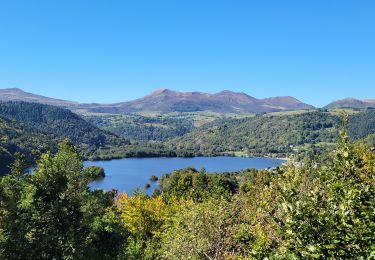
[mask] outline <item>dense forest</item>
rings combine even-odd
[[[40,154],[49,150],[54,145],[51,141],[54,139],[51,135],[37,131],[36,131],[14,121],[4,118],[0,117],[0,162],[0,175],[9,172],[9,166],[14,160],[16,156],[23,155],[26,159],[28,163],[32,163]]]
[[[226,117],[216,117],[216,120],[206,120],[196,127],[196,119],[184,115],[164,116],[118,115],[93,115],[84,117],[90,122],[107,131],[113,132],[139,146],[140,152],[156,155],[160,153],[164,156],[197,156],[202,155],[215,156],[224,154],[232,155],[285,157],[294,154],[303,155],[307,149],[309,153],[324,150],[335,144],[341,124],[342,111],[334,110],[319,110],[309,112],[305,111],[290,113],[276,113],[248,116],[240,118]],[[368,109],[366,110],[350,110],[348,132],[353,139],[360,139],[375,133],[375,110]]]
[[[18,102],[9,102],[5,103],[0,103],[0,127],[1,139],[0,148],[1,174],[8,171],[7,167],[14,159],[17,153],[23,154],[31,164],[40,154],[49,150],[56,151],[56,144],[64,139],[68,139],[79,148],[79,151],[87,158],[96,152],[99,148],[120,147],[130,143],[112,133],[104,131],[93,125],[87,122],[77,115],[68,110],[48,105],[34,103]]]
[[[84,118],[88,121],[104,130],[114,133],[124,138],[133,142],[163,141],[186,134],[192,130],[194,126],[192,121],[189,117],[169,116],[163,116],[159,115],[151,117],[152,116],[145,116],[134,114],[130,114],[126,115],[113,115],[85,116]]]
[[[48,133],[54,136],[62,138],[67,138],[75,144],[86,147],[90,149],[95,149],[102,146],[109,145],[113,145],[120,140],[117,136],[109,132],[104,132],[97,127],[87,122],[77,115],[68,110],[53,106],[34,103],[20,102],[9,102],[5,103],[0,103],[0,116],[23,124],[27,127],[43,133]]]
[[[278,115],[272,114],[258,115],[254,117],[248,117],[240,119],[221,119],[198,128],[183,136],[170,140],[167,144],[168,149],[175,150],[186,150],[194,154],[212,155],[227,154],[229,153],[258,156],[287,156],[291,154],[296,154],[308,144],[314,144],[316,149],[327,144],[334,144],[337,139],[339,130],[341,126],[343,114],[329,111],[314,111],[305,113]],[[348,120],[349,133],[352,138],[357,139],[363,138],[371,134],[375,133],[375,110],[364,110],[350,114]]]
[[[91,190],[87,187],[91,177],[83,167],[81,158],[74,147],[66,141],[60,144],[57,154],[46,153],[42,154],[32,174],[25,172],[22,161],[18,160],[13,164],[11,174],[0,179],[0,259],[266,259],[369,259],[374,257],[375,234],[375,155],[368,147],[349,141],[345,131],[340,134],[336,149],[316,160],[292,161],[281,167],[270,170],[246,170],[237,173],[215,174],[188,168],[163,176],[159,182],[160,186],[151,197],[139,191],[131,196],[114,191]]]

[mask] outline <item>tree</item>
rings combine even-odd
[[[288,251],[293,255],[304,258],[364,259],[374,257],[375,233],[375,211],[375,156],[369,149],[361,145],[355,145],[349,142],[345,130],[340,134],[339,146],[331,156],[331,160],[322,165],[318,165],[314,171],[310,164],[305,170],[311,174],[305,178],[301,175],[296,182],[292,183],[291,190],[283,193],[284,202],[283,207],[283,225],[281,232],[284,237]]]
[[[0,221],[2,234],[0,243],[1,253],[1,258],[8,259],[84,259],[90,255],[90,259],[111,259],[116,255],[125,238],[126,234],[118,223],[118,215],[112,210],[115,193],[98,191],[89,191],[88,180],[84,173],[82,161],[75,148],[66,141],[59,144],[59,151],[54,155],[46,153],[41,156],[34,171],[31,175],[23,171],[20,162],[16,162],[12,169],[12,174],[1,179],[1,196],[2,196]],[[101,246],[107,244],[107,249]]]
[[[199,203],[195,203],[191,200],[186,201],[180,205],[181,207],[174,217],[171,225],[162,235],[161,249],[162,255],[165,259],[233,259],[241,253],[237,249],[234,238],[234,232],[238,223],[238,209],[235,208],[236,204],[232,204],[223,199],[214,199]]]
[[[103,168],[102,167],[94,166],[89,166],[84,169],[84,173],[88,178],[90,180],[97,180],[105,178],[105,172]]]
[[[30,241],[26,235],[31,231],[30,221],[31,214],[30,210],[34,191],[33,187],[29,184],[30,176],[24,170],[24,166],[21,158],[19,158],[13,163],[10,175],[1,178],[0,187],[0,254],[0,258],[9,259],[24,259],[28,258],[28,253],[32,249]]]
[[[163,196],[150,197],[140,192],[138,192],[132,196],[128,196],[125,194],[121,194],[118,199],[117,203],[123,226],[130,234],[123,255],[124,259],[155,259],[159,252],[161,234],[162,234],[174,215],[180,203],[173,197],[164,198]]]

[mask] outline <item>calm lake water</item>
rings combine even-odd
[[[144,189],[145,183],[150,183],[151,187],[145,191],[149,194],[157,187],[157,183],[151,183],[149,180],[150,176],[154,175],[159,177],[172,171],[188,167],[193,167],[199,170],[204,168],[209,172],[228,172],[237,171],[250,168],[263,169],[277,166],[285,162],[284,160],[267,158],[252,158],[230,157],[197,157],[193,158],[129,158],[107,161],[88,161],[84,162],[85,167],[93,165],[103,167],[107,176],[102,180],[91,183],[91,188],[108,190],[115,188],[120,192],[124,192],[131,194],[135,189],[139,188]]]

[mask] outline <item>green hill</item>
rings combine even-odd
[[[111,133],[102,131],[97,127],[87,122],[77,115],[68,110],[53,106],[34,103],[18,102],[9,102],[5,103],[0,103],[0,115],[1,117],[16,121],[41,132],[51,134],[58,138],[67,138],[76,145],[95,148],[110,144],[112,144],[118,140],[117,136]]]
[[[187,116],[171,116],[145,116],[134,114],[128,114],[126,115],[89,115],[84,117],[87,121],[92,123],[102,129],[116,134],[128,140],[136,142],[159,141],[165,141],[172,138],[184,135],[193,129],[193,120]]]
[[[167,147],[172,150],[188,150],[194,154],[211,155],[218,155],[230,152],[239,154],[254,155],[265,155],[284,156],[307,144],[314,144],[318,145],[335,142],[342,124],[342,116],[336,113],[332,113],[328,111],[316,111],[297,114],[275,115],[266,114],[249,118],[237,119],[229,119],[219,120],[196,129],[189,133],[183,136],[169,141]],[[371,134],[375,133],[375,110],[364,110],[349,116],[348,132],[353,139],[359,139]]]
[[[364,100],[352,98],[346,98],[344,99],[335,101],[329,104],[325,107],[326,109],[343,108],[362,109],[371,108],[375,108],[375,100],[373,99],[364,99]]]
[[[54,150],[58,142],[64,139],[69,139],[85,156],[90,154],[101,148],[124,145],[128,143],[114,134],[104,131],[93,125],[87,122],[77,115],[68,110],[53,106],[34,103],[18,102],[8,102],[4,103],[0,103],[0,120],[1,148],[0,160],[2,173],[13,160],[17,152],[24,154],[28,161],[34,160],[39,153],[48,150]]]
[[[52,135],[44,133],[23,125],[14,121],[4,118],[0,117],[0,137],[1,135],[0,144],[0,175],[8,172],[9,166],[13,161],[15,157],[16,153],[23,154],[27,162],[31,162],[42,152],[46,151],[53,146],[54,137]]]

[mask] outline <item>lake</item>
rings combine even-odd
[[[157,187],[157,183],[151,183],[149,180],[150,176],[154,175],[159,177],[167,173],[187,167],[193,167],[198,170],[205,168],[207,172],[232,172],[250,168],[263,169],[275,167],[285,162],[285,160],[268,158],[256,158],[228,157],[223,156],[221,157],[205,157],[183,158],[128,158],[106,161],[85,161],[83,165],[88,166],[93,165],[103,167],[107,176],[103,179],[98,181],[91,182],[91,188],[109,190],[114,188],[121,192],[125,192],[130,195],[135,189],[139,188],[143,189],[146,183],[151,184],[150,188],[146,190],[146,193],[151,194],[153,190]]]

